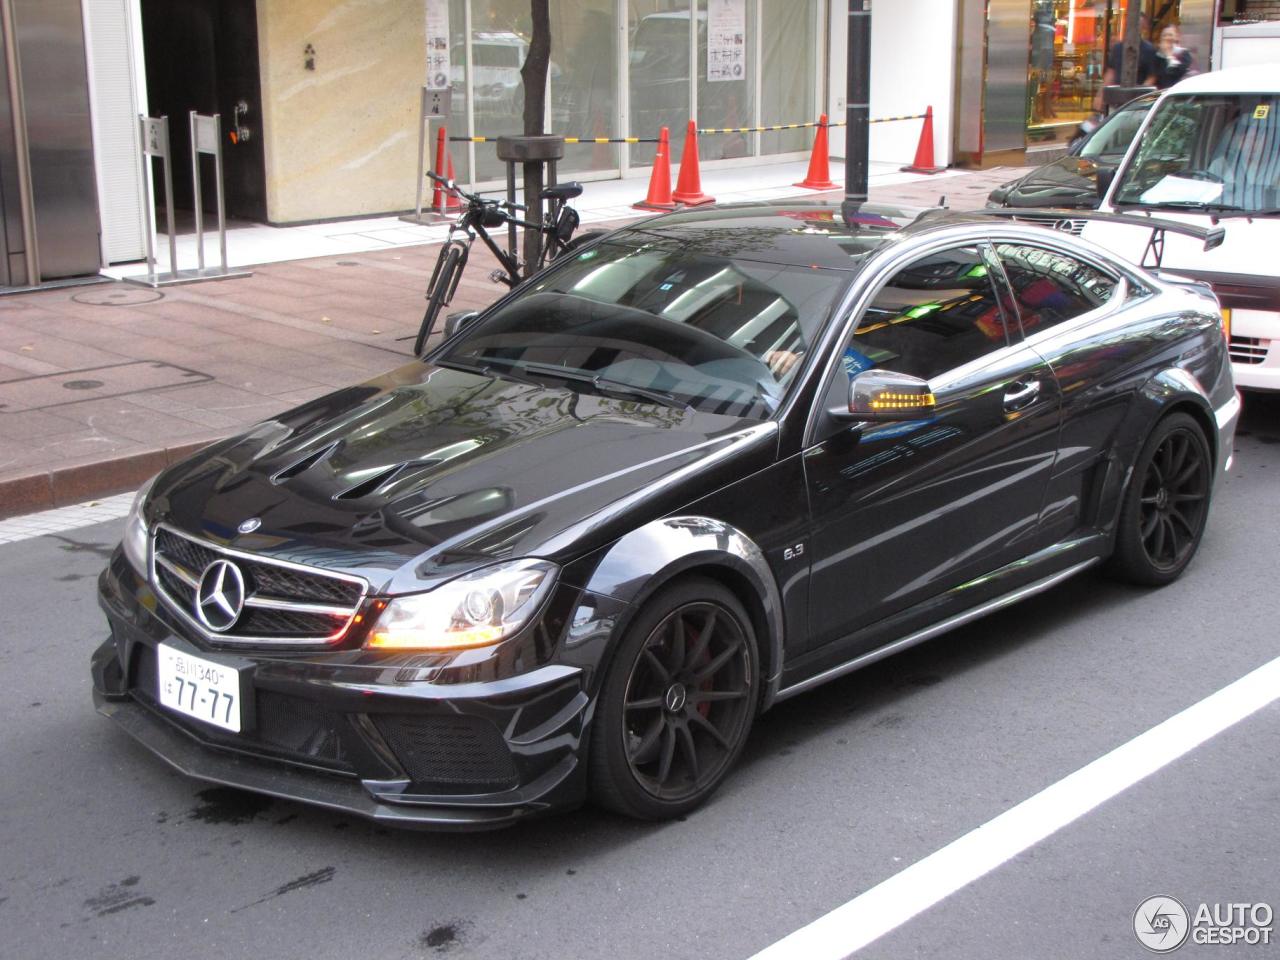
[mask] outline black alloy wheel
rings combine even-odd
[[[1175,413],[1159,422],[1138,456],[1122,510],[1113,565],[1124,578],[1146,585],[1163,585],[1181,574],[1198,548],[1207,521],[1212,485],[1212,461],[1204,434],[1197,422],[1187,414]]]
[[[684,581],[662,592],[642,609],[619,647],[601,694],[591,752],[592,792],[604,806],[642,819],[665,819],[682,814],[703,802],[724,778],[743,747],[753,719],[758,697],[758,672],[755,640],[750,620],[737,598],[720,584],[699,578]]]

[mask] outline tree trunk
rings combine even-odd
[[[524,94],[523,119],[523,133],[527,136],[544,134],[545,100],[551,49],[551,40],[549,16],[549,0],[530,0],[532,28],[529,50],[521,70]]]
[[[527,136],[544,135],[545,104],[551,48],[551,39],[549,15],[549,0],[530,0],[532,28],[529,50],[521,70],[524,95],[523,118],[523,133]],[[523,163],[523,189],[528,221],[538,223],[542,222],[543,206],[540,195],[544,185],[543,163]],[[542,237],[538,231],[526,228],[524,240],[524,258],[530,275],[540,255]]]

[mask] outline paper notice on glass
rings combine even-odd
[[[712,82],[745,80],[746,73],[746,0],[708,0],[707,58],[707,80]]]
[[[1214,202],[1219,199],[1223,192],[1223,183],[1218,182],[1167,175],[1143,193],[1140,197],[1141,203],[1152,204],[1175,202],[1204,203]]]
[[[449,18],[449,0],[425,0],[426,20],[426,88],[433,91],[444,90],[451,88],[451,60]]]

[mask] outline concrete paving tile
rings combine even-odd
[[[36,359],[28,352],[9,351],[0,349],[0,363],[6,367],[22,371],[24,377],[58,372],[66,368],[58,364]]]
[[[0,364],[0,383],[13,379],[19,379],[32,375],[27,371],[23,370],[16,367]]]
[[[260,393],[239,389],[224,382],[215,381],[184,387],[178,387],[130,396],[130,402],[136,405],[162,411],[169,410],[183,416],[194,410],[224,414],[237,421],[243,421],[246,415],[239,412],[256,409],[275,400]],[[313,385],[308,389],[314,389],[319,385]]]
[[[266,396],[272,396],[306,388],[315,385],[317,381],[301,376],[297,376],[267,369],[235,360],[211,358],[205,365],[205,370],[215,376],[221,383]]]
[[[207,298],[205,294],[199,294],[189,291],[185,291],[172,297],[146,305],[146,312],[163,317],[168,317],[181,322],[206,324],[216,327],[243,323],[243,313],[230,308],[233,304]],[[193,299],[197,296],[204,298],[199,300]]]
[[[62,369],[70,370],[126,362],[132,358],[128,356],[60,338],[49,333],[32,335],[29,344],[31,350],[18,349],[17,354],[38,362],[50,364]],[[0,361],[15,365],[12,361],[0,356]],[[12,355],[14,351],[0,351]]]
[[[129,402],[129,398],[109,398],[59,407],[59,415],[78,422],[107,437],[120,437],[151,445],[163,445],[169,442],[205,435],[209,432],[209,425],[186,418],[180,412],[168,413],[145,408]]]
[[[15,413],[5,413],[0,410],[0,438],[15,441],[39,441],[46,438],[76,432],[82,432],[85,424],[73,418],[62,417],[52,413],[38,410],[31,410]]]

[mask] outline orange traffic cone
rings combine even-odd
[[[672,199],[678,203],[693,206],[714,203],[714,197],[703,193],[701,189],[697,142],[697,130],[695,120],[690,120],[688,124],[681,163],[675,190],[672,194]]]
[[[793,185],[803,188],[817,190],[829,190],[838,189],[838,185],[830,179],[829,163],[828,118],[826,114],[821,114],[807,173],[804,180]]]
[[[447,146],[447,129],[442,125],[437,134],[437,143],[436,158],[433,171],[439,176],[445,176],[450,180],[454,180],[454,170],[451,156]],[[438,214],[445,214],[460,208],[460,202],[452,192],[444,190],[439,184],[433,181],[431,209]]]
[[[669,149],[669,135],[668,128],[664,126],[660,130],[658,146],[655,155],[647,194],[645,199],[632,205],[635,209],[675,210],[678,204],[673,201],[672,194]]]
[[[921,133],[914,161],[911,165],[900,169],[905,172],[932,174],[940,173],[944,168],[935,166],[933,140],[933,121],[932,106],[927,106]]]

